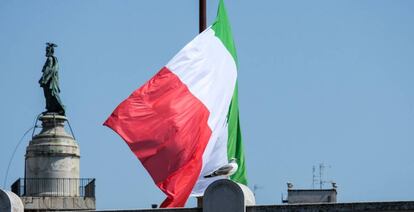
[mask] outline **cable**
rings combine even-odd
[[[73,139],[76,140],[76,138],[74,134],[71,126],[69,120],[66,120],[67,122],[72,135]]]
[[[39,119],[39,117],[44,113],[39,113],[41,114],[38,114],[34,122],[34,126],[32,134],[32,139],[34,137],[35,129],[37,125],[37,123]]]
[[[10,158],[6,172],[4,181],[3,185],[3,189],[6,189],[6,185],[9,171],[12,161],[17,150],[23,140],[28,133],[33,129],[33,134],[34,132],[34,130],[37,126],[37,121],[39,117],[42,114],[38,114],[40,115],[37,115],[34,125],[27,130],[25,132],[17,144]]]

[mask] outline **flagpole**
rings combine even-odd
[[[200,33],[206,29],[206,0],[199,0],[199,33]]]

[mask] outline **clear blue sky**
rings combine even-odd
[[[286,191],[286,181],[292,181],[296,187],[309,188],[312,182],[312,165],[324,162],[332,167],[326,171],[330,178],[338,183],[339,201],[413,200],[414,194],[414,27],[414,1],[380,0],[319,1],[265,0],[258,1],[226,0],[239,56],[239,74],[241,122],[246,150],[248,175],[251,188],[255,183],[262,187],[257,192],[257,203],[262,204],[280,203],[280,193]],[[44,42],[53,41],[59,45],[55,53],[60,60],[61,95],[81,149],[81,177],[97,177],[97,205],[98,209],[113,208],[143,208],[162,201],[165,197],[157,188],[139,162],[118,135],[111,130],[102,126],[103,121],[121,101],[153,75],[198,32],[198,0],[183,0],[119,1],[113,0],[77,1],[21,1],[1,0],[0,5],[0,84],[1,108],[0,181],[2,186],[9,157],[20,137],[32,125],[36,115],[44,110],[43,90],[37,85],[44,59]],[[24,173],[24,152],[30,138],[26,137],[16,154],[8,178],[7,187]],[[208,0],[208,24],[214,20],[218,0]],[[189,205],[195,205],[192,199]]]

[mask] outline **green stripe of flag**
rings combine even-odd
[[[234,181],[247,185],[247,180],[245,164],[245,158],[240,126],[239,119],[238,94],[238,84],[236,81],[234,92],[227,116],[228,116],[228,158],[237,158],[239,167],[235,174],[230,177]],[[230,23],[228,19],[226,10],[224,5],[224,1],[220,0],[217,16],[212,28],[215,32],[215,34],[223,43],[232,56],[237,66],[238,63],[236,50],[232,35]]]

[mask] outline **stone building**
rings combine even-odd
[[[42,128],[39,134],[32,137],[32,139],[26,149],[25,162],[25,176],[15,181],[12,186],[12,191],[22,199],[24,205],[25,211],[50,211],[63,210],[67,211],[88,210],[95,210],[95,179],[84,179],[80,178],[80,153],[79,146],[73,135],[68,134],[64,128],[67,117],[53,113],[47,113],[40,116],[38,120],[42,122]]]
[[[199,207],[195,208],[163,209],[150,209],[128,210],[106,210],[101,212],[339,212],[381,212],[414,211],[414,201],[373,202],[341,203],[300,203],[276,205],[252,205],[255,201],[250,192],[241,186],[229,180],[218,180],[208,187],[203,198],[203,202]]]
[[[293,188],[293,184],[291,183],[287,183],[288,187],[287,195],[287,199],[283,200],[282,198],[283,203],[293,204],[304,203],[336,203],[337,201],[337,187],[335,183],[332,183],[332,188],[326,189],[297,189]]]

